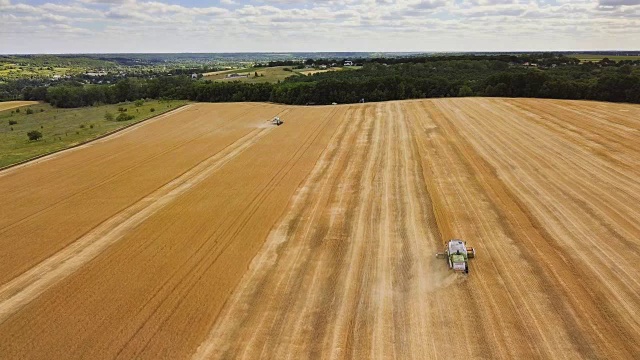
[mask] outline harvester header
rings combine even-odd
[[[475,258],[475,249],[472,247],[467,247],[464,241],[457,239],[452,239],[447,244],[443,252],[435,254],[437,258],[446,258],[448,261],[449,269],[452,269],[457,272],[469,273],[469,269],[468,258]]]

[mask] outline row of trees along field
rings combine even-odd
[[[612,61],[605,59],[597,63],[581,63],[576,59],[559,56],[548,56],[537,58],[533,55],[519,56],[443,56],[388,59],[369,59],[360,70],[317,73],[310,76],[296,76],[274,84],[265,83],[255,84],[236,82],[215,82],[204,80],[193,80],[186,76],[175,76],[150,79],[126,78],[113,85],[87,85],[71,82],[57,86],[24,87],[23,95],[24,100],[44,100],[57,107],[77,107],[103,103],[113,103],[147,98],[158,99],[178,99],[211,102],[252,101],[268,101],[287,104],[312,104],[353,103],[361,100],[376,101],[423,98],[469,96],[520,97],[600,100],[604,101],[640,103],[640,61]],[[537,60],[536,66],[526,65]]]

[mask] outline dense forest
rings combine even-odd
[[[88,85],[72,81],[53,86],[32,86],[28,82],[20,84],[24,100],[43,100],[59,107],[77,107],[103,103],[113,103],[147,98],[156,99],[180,99],[211,102],[246,101],[268,101],[287,104],[309,104],[354,103],[362,100],[368,101],[467,96],[521,97],[600,100],[604,101],[640,103],[640,61],[613,61],[605,59],[599,62],[580,63],[577,59],[549,54],[530,55],[445,56],[357,59],[364,63],[360,70],[324,72],[308,76],[292,77],[275,84],[252,84],[236,82],[214,82],[206,80],[194,80],[187,76],[168,76],[149,79],[129,77],[109,85]],[[317,60],[309,59],[306,64],[330,63],[333,59]],[[7,89],[0,88],[0,94]]]

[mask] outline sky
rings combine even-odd
[[[0,0],[0,53],[76,53],[221,52],[402,51],[441,52],[480,51],[630,50],[640,50],[640,0],[336,0],[313,1],[299,0],[157,0]]]

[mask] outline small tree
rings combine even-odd
[[[106,112],[104,116],[104,119],[107,121],[113,121],[114,119],[114,115],[112,113],[108,112]]]
[[[19,123],[15,120],[9,120],[9,125],[15,125]]]
[[[36,141],[42,138],[42,134],[40,131],[34,130],[29,132],[28,131],[27,135],[30,141]]]
[[[150,108],[150,112],[155,112],[155,108]]]
[[[144,100],[136,100],[138,101],[134,101],[136,102],[134,103],[136,107],[139,107],[143,105],[144,104]]]
[[[116,121],[126,121],[130,120],[134,118],[134,116],[126,114],[127,113],[121,112],[116,119]]]
[[[31,108],[27,108],[26,110],[26,114],[29,115],[34,113],[34,112]]]
[[[458,94],[459,97],[466,97],[473,96],[473,91],[468,85],[464,85],[460,87]]]

